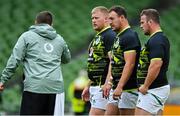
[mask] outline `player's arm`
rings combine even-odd
[[[148,68],[148,72],[146,77],[145,80],[144,84],[139,88],[139,90],[142,94],[146,94],[148,89],[149,89],[149,87],[152,83],[157,77],[160,71],[161,67],[163,63],[163,58],[165,53],[164,52],[163,45],[162,47],[161,41],[159,41],[151,40],[149,43],[149,52],[150,64]]]
[[[108,37],[107,35],[105,40],[104,38],[105,50],[108,54],[109,59],[109,63],[108,72],[105,83],[102,89],[103,89],[103,93],[102,93],[104,97],[108,97],[112,86],[112,81],[111,66],[111,60],[112,54],[111,50],[114,42],[115,37],[116,39],[116,34],[114,33],[109,34]]]
[[[108,72],[105,83],[109,83],[108,82],[112,83],[112,79],[111,70],[111,56],[112,56],[111,52],[108,52],[108,56],[110,61],[109,63]]]
[[[12,53],[9,59],[8,60],[7,64],[2,73],[1,76],[0,80],[1,86],[2,87],[4,83],[10,79],[13,75],[14,74],[16,69],[24,58],[26,49],[25,39],[24,38],[25,34],[21,35],[13,49]]]
[[[110,61],[109,65],[108,72],[105,83],[102,89],[103,89],[103,97],[107,98],[109,95],[111,88],[113,84],[112,85],[112,80],[113,78],[111,74],[111,52],[108,52],[108,54]]]
[[[65,64],[69,62],[70,62],[71,58],[71,54],[69,49],[68,46],[64,40],[64,46],[62,55],[61,60],[62,63]]]
[[[111,68],[111,64],[112,50],[111,52],[112,48],[112,47],[114,43],[114,41],[116,37],[116,33],[114,32],[111,33],[106,36],[105,37],[104,42],[105,48],[105,52],[107,52],[109,58],[109,62],[108,73],[106,79],[105,84],[109,82],[110,85],[110,82],[112,86],[112,81]]]
[[[117,86],[115,90],[114,91],[113,95],[113,99],[119,99],[119,98],[121,95],[122,94],[124,85],[126,84],[129,79],[131,74],[132,74],[135,64],[136,58],[136,52],[135,50],[132,50],[124,52],[125,66],[124,66],[122,74]]]
[[[135,50],[132,50],[124,52],[125,64],[125,66],[124,66],[122,74],[118,84],[117,88],[119,88],[123,89],[124,85],[126,84],[129,79],[129,78],[133,71],[135,65],[136,57],[136,51]]]
[[[84,89],[81,95],[83,101],[89,101],[90,96],[89,89],[92,82],[90,79],[87,85]]]
[[[147,76],[145,80],[144,85],[142,85],[139,89],[140,92],[144,94],[146,94],[149,87],[152,83],[157,77],[160,71],[161,67],[163,63],[162,59],[160,58],[153,58],[155,59],[151,59],[150,64],[148,70]]]

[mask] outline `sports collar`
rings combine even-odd
[[[149,36],[151,37],[157,33],[160,32],[162,32],[162,30],[160,29],[156,31]]]
[[[96,35],[98,35],[108,29],[112,27],[108,26],[104,28],[100,31],[98,31]]]
[[[130,26],[127,26],[127,27],[120,31],[117,35],[117,37],[126,30],[130,28]]]

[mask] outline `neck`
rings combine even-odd
[[[160,25],[158,24],[154,25],[153,24],[151,28],[150,35],[151,35],[161,30]]]
[[[120,32],[127,28],[128,26],[129,28],[129,24],[127,20],[123,20],[125,21],[121,23],[121,27],[119,31]]]
[[[109,28],[111,27],[108,25],[107,25],[103,27],[104,28],[99,31],[97,31],[97,35]]]
[[[107,23],[105,23],[104,28],[109,27],[107,26],[111,26]]]

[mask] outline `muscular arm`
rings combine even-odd
[[[161,67],[163,63],[164,62],[160,59],[156,60],[151,60],[148,70],[148,73],[144,83],[144,85],[142,85],[139,89],[139,90],[142,94],[146,94],[149,87],[152,83],[157,77],[160,71]]]
[[[151,60],[150,65],[148,69],[148,73],[145,81],[144,86],[149,87],[156,78],[158,75],[160,71],[161,67],[163,63],[163,61],[161,60]]]
[[[136,51],[134,50],[130,52],[125,52],[124,55],[125,61],[125,65],[123,69],[122,75],[120,79],[117,87],[122,89],[129,79],[129,78],[133,71],[135,65],[136,57]]]
[[[105,83],[102,89],[103,89],[103,95],[106,99],[108,97],[112,86],[112,81],[111,68],[111,52],[108,52],[108,55],[110,60],[108,72]]]
[[[131,74],[132,74],[135,64],[136,58],[136,51],[135,50],[131,51],[129,53],[129,51],[124,53],[125,62],[125,66],[124,66],[122,74],[118,84],[115,90],[114,89],[113,97],[114,99],[118,99],[121,95],[123,90],[124,85],[126,84],[129,79]]]
[[[110,61],[109,64],[108,73],[106,78],[106,82],[104,83],[108,83],[110,81],[111,83],[112,79],[111,76],[112,78],[111,71],[111,52],[108,52],[108,56]]]

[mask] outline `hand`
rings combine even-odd
[[[141,85],[138,89],[138,91],[145,95],[146,94],[147,94],[148,89],[149,88],[143,85]]]
[[[0,91],[3,91],[4,87],[4,84],[2,83],[0,83]]]
[[[85,87],[83,91],[81,96],[83,101],[89,101],[90,95],[89,91],[89,87]]]
[[[118,85],[114,91],[113,95],[113,99],[116,100],[120,99],[123,89],[118,87]]]
[[[112,85],[111,85],[107,83],[105,83],[102,89],[103,93],[103,97],[105,97],[106,99],[110,96],[109,95]]]

